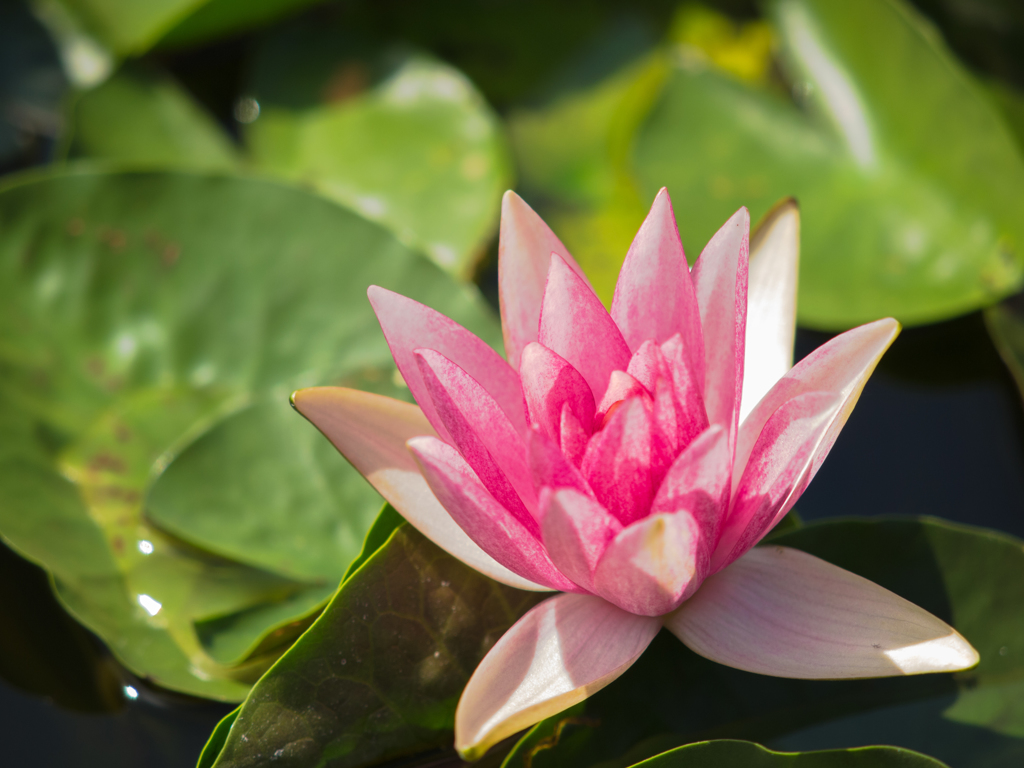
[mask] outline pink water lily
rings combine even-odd
[[[795,678],[857,678],[964,669],[978,662],[975,650],[945,622],[869,581],[793,548],[755,545],[786,515],[821,465],[875,366],[900,329],[896,320],[881,320],[841,334],[792,367],[799,221],[795,204],[780,205],[764,222],[748,246],[749,215],[741,208],[714,236],[689,270],[667,192],[662,190],[629,250],[608,312],[563,244],[521,199],[509,191],[503,200],[499,257],[501,314],[507,361],[477,337],[448,318],[406,297],[372,286],[368,295],[416,405],[339,387],[297,391],[292,401],[409,522],[451,554],[497,581],[525,589],[559,591],[527,613],[491,649],[469,681],[456,712],[456,747],[465,758],[476,758],[495,742],[578,702],[623,674],[664,626],[692,650],[719,663],[758,673]]]

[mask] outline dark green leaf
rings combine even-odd
[[[817,327],[842,328],[892,314],[905,323],[929,322],[983,307],[1020,286],[1024,256],[1024,160],[996,109],[921,18],[902,3],[886,0],[845,3],[785,0],[773,4],[775,25],[795,88],[805,95],[806,112],[784,99],[748,86],[687,59],[681,60],[659,103],[636,139],[635,168],[649,200],[662,185],[674,196],[684,243],[693,256],[736,208],[747,204],[755,220],[781,197],[795,194],[802,206],[800,322]]]
[[[804,753],[782,753],[772,751],[752,742],[718,740],[684,746],[636,764],[636,768],[718,768],[722,766],[742,766],[746,768],[884,768],[945,768],[943,763],[921,754],[898,748],[882,746],[843,750],[834,750]]]
[[[859,681],[798,681],[759,676],[721,666],[694,655],[664,631],[624,676],[576,708],[537,725],[519,744],[506,762],[506,768],[520,768],[530,755],[531,767],[565,766],[620,768],[678,745],[722,737],[750,739],[770,744],[782,740],[786,749],[849,747],[884,742],[923,751],[960,767],[984,766],[995,753],[1012,762],[1024,756],[1024,709],[1020,705],[1024,683],[1024,546],[1007,536],[929,519],[911,520],[837,521],[809,524],[773,538],[772,543],[799,548],[873,580],[950,622],[976,646],[982,658],[977,668],[962,673]]]
[[[239,715],[241,706],[228,714],[218,723],[201,753],[197,768],[212,768],[226,741],[231,728]]]
[[[409,753],[451,746],[455,705],[468,678],[487,650],[516,619],[545,596],[504,587],[475,572],[435,546],[406,524],[394,531],[388,541],[352,575],[314,625],[257,684],[244,704],[215,765],[219,768],[262,765],[270,756],[294,766],[361,766]]]

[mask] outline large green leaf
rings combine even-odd
[[[750,742],[726,740],[718,740],[683,746],[636,764],[636,768],[717,768],[721,766],[742,766],[746,768],[943,768],[943,763],[924,755],[893,747],[880,746],[846,750],[833,750],[803,753],[785,753],[775,752]]]
[[[1024,546],[1008,536],[929,519],[913,520],[878,519],[820,522],[775,536],[772,542],[802,549],[875,581],[954,624],[980,652],[981,662],[975,669],[955,674],[840,682],[786,680],[749,674],[718,665],[693,654],[665,631],[623,677],[575,708],[541,723],[522,739],[505,763],[505,768],[560,766],[624,767],[678,745],[714,738],[743,738],[771,744],[784,738],[786,749],[848,747],[883,742],[920,750],[963,768],[986,765],[997,753],[1007,766],[1024,757],[1024,614]]]
[[[422,58],[409,58],[374,88],[360,92],[371,75],[365,66],[343,59],[344,53],[332,39],[330,51],[317,59],[319,79],[325,80],[326,102],[297,110],[261,97],[260,117],[247,127],[245,137],[257,169],[307,184],[393,229],[403,241],[426,252],[441,267],[463,277],[469,277],[495,230],[502,192],[510,185],[510,173],[507,150],[497,118],[465,76],[446,65]],[[271,46],[258,69],[279,79],[295,65],[279,60],[293,50],[287,45]],[[293,44],[317,46],[323,35],[307,40],[299,36]],[[300,90],[309,86],[301,82],[288,84]],[[312,51],[295,53],[308,59]],[[253,88],[261,96],[259,78]]]
[[[107,641],[126,666],[171,688],[237,700],[282,648],[274,643],[309,620],[357,556],[380,502],[363,481],[286,402],[291,389],[311,384],[356,383],[397,392],[388,350],[363,293],[374,282],[438,307],[494,342],[499,331],[479,299],[377,226],[315,195],[264,181],[182,174],[80,172],[24,177],[0,192],[0,534],[20,553],[51,571],[59,595],[75,616]],[[296,562],[296,519],[303,516],[319,529],[308,534],[310,565]],[[293,459],[275,467],[283,448],[320,458],[309,466]],[[157,478],[160,502],[144,517],[146,492]],[[244,552],[232,538],[232,527],[243,542],[263,541],[258,551]],[[180,452],[183,466],[160,478]],[[275,414],[268,419],[245,420],[267,408]]]
[[[217,35],[250,27],[311,4],[319,0],[49,0],[63,6],[83,28],[118,55],[137,55],[143,53],[167,35],[170,46],[206,40]]]
[[[134,167],[225,170],[238,166],[239,158],[230,138],[209,114],[185,91],[170,78],[127,66],[99,86],[78,96],[73,107],[71,133],[76,153],[88,158],[116,161]]]
[[[921,18],[897,0],[832,3],[821,0],[780,0],[771,6],[786,68],[807,109],[741,83],[685,57],[680,60],[660,102],[635,140],[635,169],[649,199],[663,185],[674,195],[684,241],[693,255],[732,212],[746,204],[756,220],[781,196],[796,195],[803,208],[800,322],[821,328],[842,328],[890,314],[907,323],[929,322],[984,307],[1020,286],[1024,259],[1024,161],[998,111]]]
[[[349,578],[320,618],[256,685],[242,707],[225,740],[220,727],[214,738],[225,743],[214,765],[220,768],[261,765],[271,754],[293,766],[362,766],[418,751],[451,747],[455,705],[470,674],[488,649],[516,619],[545,596],[501,586],[450,557],[409,526],[404,524]],[[204,751],[204,765],[212,764]]]

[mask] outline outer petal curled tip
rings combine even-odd
[[[688,349],[698,350],[703,355],[700,317],[694,290],[667,189],[661,188],[647,216],[631,245],[624,261],[617,283],[612,304],[611,315],[632,351],[636,351],[647,340],[660,344],[678,332],[684,335]]]
[[[406,441],[417,436],[434,436],[434,431],[418,406],[371,393],[339,387],[316,387],[296,391],[291,397],[294,407],[325,435],[345,457],[403,517],[434,543],[474,569],[502,583],[522,589],[537,590],[545,589],[502,566],[476,544],[456,523],[434,496],[405,445]]]
[[[633,664],[660,630],[660,619],[631,615],[594,595],[557,595],[539,604],[521,618],[495,645],[476,669],[462,695],[455,715],[455,743],[463,759],[476,760],[501,739],[582,701],[614,680]]]
[[[529,343],[537,340],[541,307],[552,253],[558,253],[576,274],[586,283],[586,277],[565,247],[538,215],[514,192],[510,190],[503,195],[501,215],[498,262],[500,307],[505,348],[510,365],[517,370],[523,348]]]
[[[464,370],[484,387],[497,402],[517,431],[525,434],[526,422],[518,376],[505,360],[481,339],[451,319],[417,301],[377,286],[371,286],[367,293],[396,363],[413,396],[441,437],[450,439],[431,402],[414,355],[416,348],[436,350]]]
[[[774,546],[755,548],[724,570],[708,578],[695,595],[664,619],[665,626],[696,653],[728,666],[765,675],[807,679],[844,679],[880,677],[963,670],[977,664],[978,654],[962,636],[944,622],[919,607],[868,580],[796,549]]]
[[[800,222],[799,207],[792,197],[781,201],[768,212],[751,236],[750,247],[748,294],[744,372],[740,416],[741,423],[758,402],[792,366],[796,316]]]

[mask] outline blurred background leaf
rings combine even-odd
[[[271,37],[257,56],[249,92],[260,110],[259,117],[246,125],[244,136],[255,169],[310,186],[392,229],[404,242],[426,253],[441,267],[465,279],[470,278],[496,229],[501,194],[511,185],[511,170],[503,132],[496,116],[470,82],[459,71],[431,59],[394,50],[375,55],[357,43],[347,45],[344,27],[308,29],[308,25]]]
[[[389,353],[363,291],[373,281],[439,306],[495,343],[498,327],[479,299],[374,224],[314,195],[264,181],[171,174],[67,172],[24,179],[0,192],[0,226],[7,235],[1,246],[0,425],[4,433],[0,489],[0,532],[13,547],[52,572],[62,601],[131,669],[173,689],[236,701],[328,597],[355,558],[380,506],[379,497],[286,402],[291,389],[310,384],[347,383],[403,395]],[[148,510],[145,494],[159,477]]]
[[[237,167],[240,161],[236,147],[228,134],[182,87],[165,74],[127,65],[101,85],[80,95],[74,103],[70,138],[73,156],[118,162],[131,167],[193,168],[199,170],[227,170]]]

